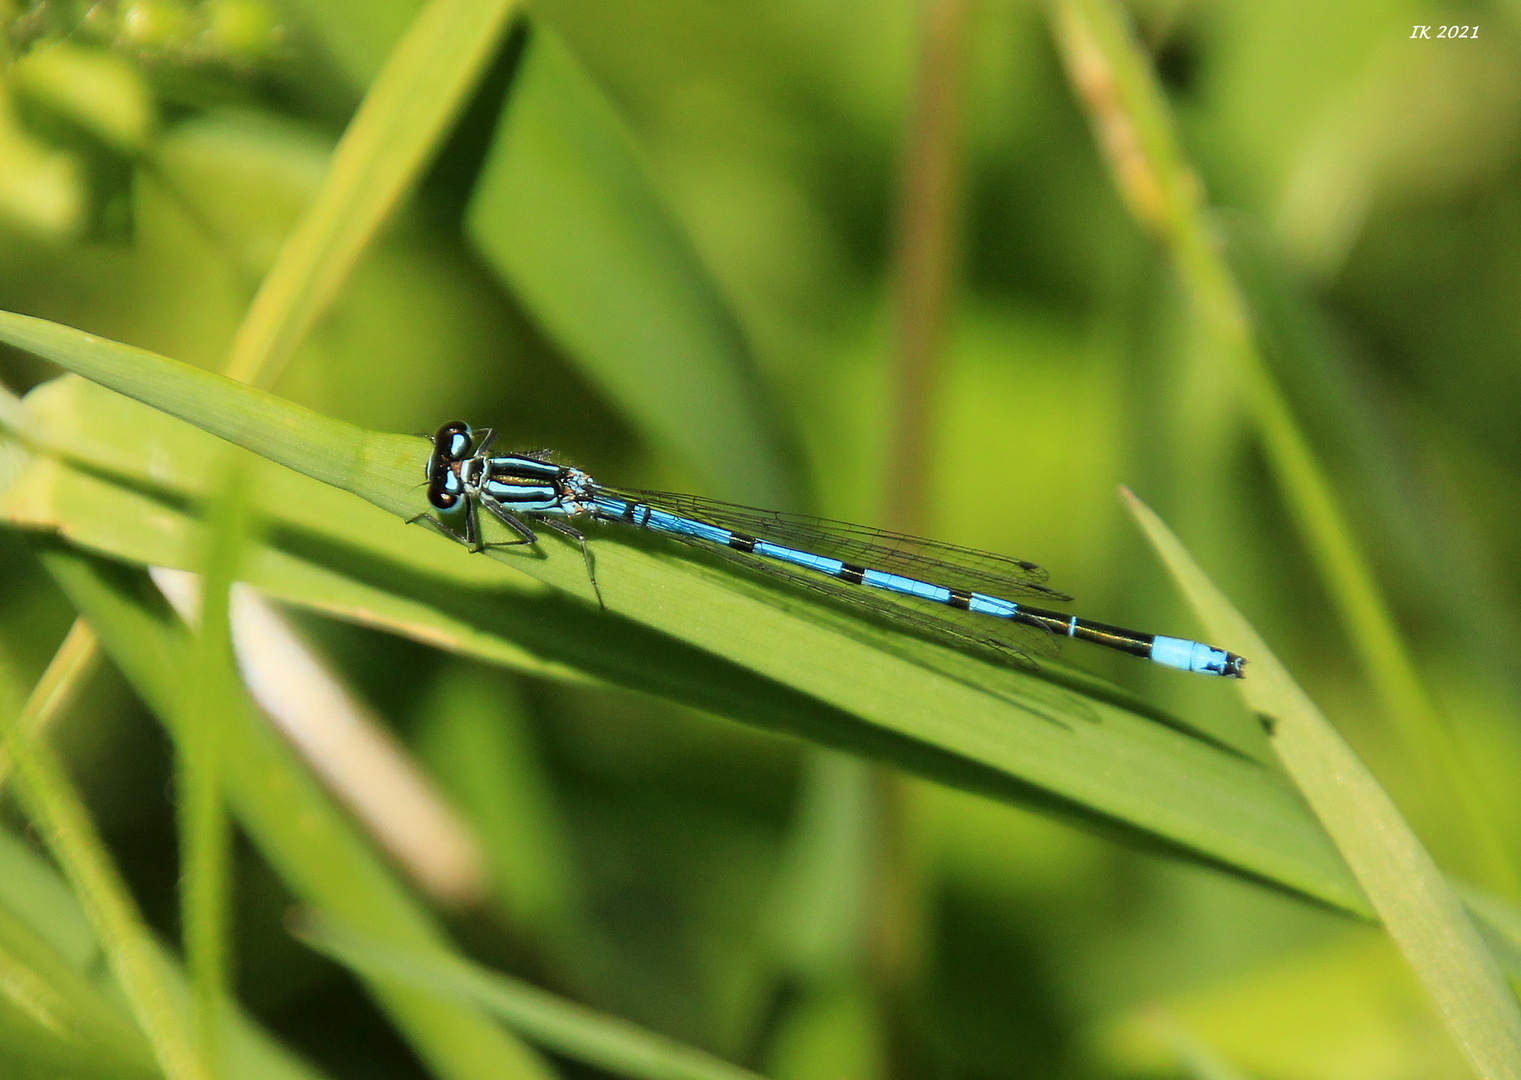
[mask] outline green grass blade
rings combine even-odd
[[[1356,874],[1382,922],[1423,983],[1451,1032],[1481,1077],[1521,1077],[1521,1010],[1463,905],[1377,781],[1240,614],[1212,584],[1158,517],[1127,492],[1128,505],[1182,588],[1213,640],[1249,658],[1246,678],[1238,685],[1250,706],[1261,719],[1282,762]]]
[[[259,718],[245,696],[237,694],[238,708],[223,719],[226,754],[226,797],[242,826],[295,894],[398,946],[433,947],[440,939],[429,918],[353,829],[343,812],[331,803],[280,737]],[[107,653],[172,734],[182,715],[181,684],[189,646],[183,629],[144,574],[65,550],[44,551],[43,563],[99,634]],[[476,1080],[525,1077],[535,1080],[548,1074],[545,1066],[519,1043],[473,1010],[451,1006],[397,985],[381,983],[371,985],[378,1000],[419,1053],[442,1077]]]
[[[435,623],[404,614],[380,623],[427,641],[542,675],[626,686],[765,726],[778,727],[832,745],[879,754],[910,770],[1009,799],[1072,808],[1084,816],[1107,818],[1145,844],[1174,844],[1341,906],[1359,904],[1355,888],[1296,800],[1261,766],[1156,724],[1151,718],[1101,702],[1088,704],[1033,681],[1040,700],[1022,699],[1041,713],[1031,713],[1004,692],[1032,680],[994,668],[983,676],[994,681],[985,694],[970,693],[964,682],[870,647],[843,627],[815,626],[763,602],[741,607],[736,618],[767,617],[767,634],[808,633],[821,655],[859,649],[892,682],[914,678],[917,697],[883,712],[886,729],[660,634],[554,598],[518,600],[502,590],[444,589],[426,561],[436,541],[450,559],[494,566],[416,528],[401,531],[419,544],[416,601],[346,579],[353,568],[340,561],[330,570],[294,566],[293,557],[277,549],[258,548],[245,576],[250,583],[321,611],[397,608],[430,616],[440,607],[457,615],[446,638]],[[32,527],[59,520],[71,541],[147,565],[196,567],[199,523],[144,495],[52,463],[48,514],[31,504],[23,519]],[[987,735],[981,749],[964,741],[972,733],[937,715],[935,699],[953,694]],[[662,577],[661,591],[704,586],[685,577],[703,571],[675,561]],[[841,675],[849,704],[877,699],[877,692]],[[1096,761],[1118,763],[1103,779],[1090,774]],[[1055,803],[1026,788],[1021,777],[1053,793]],[[393,590],[413,587],[397,574],[384,583]],[[514,663],[521,654],[534,658],[533,668]],[[977,674],[981,665],[967,660],[966,671]],[[166,525],[176,531],[161,543]]]
[[[99,657],[98,644],[90,627],[82,620],[76,620],[42,679],[33,690],[34,705],[23,712],[20,736],[29,739],[38,738],[49,728],[57,717],[66,712],[97,665]],[[0,748],[0,790],[4,787],[12,769],[12,761],[9,753]]]
[[[229,989],[228,954],[231,833],[220,790],[224,756],[221,726],[237,676],[232,655],[230,591],[237,578],[247,520],[248,482],[241,460],[228,469],[224,488],[210,506],[199,631],[193,649],[185,716],[177,728],[178,779],[176,797],[181,853],[180,903],[184,953],[192,982],[197,1049],[205,1063],[222,1058],[222,1008]]]
[[[1074,815],[1119,831],[1135,842],[1187,854],[1349,910],[1364,911],[1363,897],[1321,830],[1282,781],[1256,763],[1157,722],[1180,723],[1090,681],[1079,681],[1048,665],[1042,679],[923,642],[667,548],[654,539],[609,528],[592,542],[608,611],[547,595],[521,603],[512,592],[453,591],[445,583],[479,573],[474,567],[512,567],[555,588],[590,594],[576,545],[549,538],[535,548],[481,558],[444,539],[391,522],[374,539],[387,550],[386,587],[440,605],[488,630],[510,630],[525,650],[607,681],[659,694],[734,718],[792,732],[834,747],[874,755],[942,782]],[[94,415],[78,414],[47,438],[114,471],[134,470],[139,483],[202,497],[207,483],[197,470],[207,448],[185,440],[96,442],[105,433],[153,430],[135,415],[113,407]],[[283,457],[299,463],[320,452],[321,440],[303,446],[307,410],[267,414],[276,431],[249,431],[237,412],[243,394],[256,410],[281,410],[278,400],[147,354],[132,353],[112,377],[150,397],[153,379],[213,381],[222,410],[191,409],[204,424],[253,446],[277,445]],[[324,462],[312,471],[362,476],[377,487],[353,486],[379,506],[421,501],[418,481],[426,443],[395,437],[397,458],[391,470],[336,470]],[[92,496],[57,499],[51,508],[75,521],[102,514],[93,535],[127,537],[143,522],[160,529],[167,507],[150,501],[151,514],[130,516],[100,492],[109,486]],[[259,507],[290,519],[305,548],[347,514],[337,502],[315,516],[300,498]],[[61,329],[50,337],[65,360],[98,369],[92,345],[69,340]],[[338,553],[338,570],[374,572],[374,566]],[[127,374],[133,361],[145,365],[148,388]],[[107,346],[106,360],[122,360],[121,346]],[[194,392],[175,389],[169,396],[183,402]]]
[[[533,643],[530,628],[564,622],[566,605],[522,588],[538,584],[493,560],[470,560],[463,567],[465,581],[402,579],[390,574],[368,573],[377,562],[389,569],[387,557],[397,546],[376,531],[396,529],[397,519],[360,504],[365,513],[328,519],[334,550],[294,551],[267,543],[253,547],[243,579],[274,599],[413,638],[430,645],[504,665],[524,673],[584,685],[603,681],[586,671],[573,651]],[[23,479],[0,499],[0,517],[17,527],[59,532],[78,546],[136,564],[194,571],[201,538],[199,520],[140,492],[41,458]],[[419,529],[401,529],[399,550],[427,553],[431,545]]]
[[[170,1005],[170,990],[150,934],[133,899],[56,755],[45,741],[28,736],[35,726],[34,716],[44,708],[49,688],[60,680],[63,668],[72,662],[69,650],[61,650],[52,666],[61,674],[44,678],[20,717],[6,720],[4,744],[14,763],[22,805],[45,839],[83,903],[108,958],[110,968],[133,1013],[151,1043],[153,1054],[168,1080],[207,1080],[184,1017]]]
[[[426,954],[389,948],[323,915],[307,912],[298,924],[297,935],[319,950],[363,974],[400,980],[448,998],[473,1003],[492,1013],[528,1039],[586,1065],[640,1080],[758,1080],[754,1073],[623,1020],[609,1016],[547,992],[521,980],[485,969],[454,954],[439,952]]]
[[[415,179],[492,55],[515,5],[514,0],[430,0],[398,44],[339,143],[325,181],[312,206],[285,243],[234,338],[226,369],[229,377],[252,384],[269,386],[343,283],[368,241]]]
[[[382,508],[409,516],[426,505],[417,489],[416,440],[395,436],[371,436],[363,430],[214,373],[40,319],[0,312],[0,341],[35,354],[108,387],[189,422],[225,440],[333,486],[359,494],[369,490],[392,503]]]
[[[784,507],[795,503],[791,453],[738,322],[653,182],[630,133],[593,80],[549,27],[537,22],[466,218],[469,237],[551,336],[628,417],[700,472],[705,489],[753,505]]]

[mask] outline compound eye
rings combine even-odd
[[[454,469],[449,469],[433,478],[429,486],[428,498],[431,504],[438,510],[450,510],[458,505],[464,493],[462,479]]]
[[[436,454],[448,460],[463,460],[469,456],[473,447],[473,434],[468,425],[461,421],[451,421],[440,428],[436,434],[434,442]]]

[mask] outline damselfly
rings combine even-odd
[[[547,452],[491,454],[494,428],[478,432],[456,420],[437,430],[425,471],[428,499],[438,516],[415,516],[478,552],[486,548],[535,543],[539,524],[578,542],[595,589],[596,579],[584,535],[571,521],[609,522],[644,529],[705,549],[928,634],[1028,662],[1024,647],[1061,637],[1074,638],[1149,659],[1164,666],[1204,674],[1241,678],[1245,658],[1200,642],[1134,631],[1027,604],[1024,597],[1062,603],[1071,599],[1046,585],[1046,572],[1034,563],[907,535],[806,516],[758,510],[696,496],[607,487],[579,469],[551,461]],[[515,538],[487,544],[481,532],[481,509],[500,521]],[[1009,633],[1020,627],[1033,637]]]

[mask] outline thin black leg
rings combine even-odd
[[[477,504],[475,499],[467,497],[465,511],[467,545],[472,553],[479,553],[485,549],[481,539]]]
[[[406,520],[406,524],[422,523],[430,526],[443,535],[458,543],[464,542],[458,533],[446,526],[431,514],[424,512]]]
[[[501,507],[492,500],[482,500],[488,511],[512,530],[520,539],[493,543],[485,546],[494,547],[516,546],[535,543],[538,537],[529,526],[517,516]]]
[[[594,564],[584,536],[581,532],[568,524],[553,519],[546,518],[541,521],[547,527],[577,541],[580,547],[589,579],[602,610],[607,610],[595,575]]]
[[[489,501],[485,501],[486,508],[513,531],[519,538],[509,541],[488,543],[484,542],[479,522],[479,508],[481,502],[473,498],[468,500],[465,512],[465,533],[463,537],[456,531],[446,526],[430,513],[424,512],[406,520],[408,524],[420,522],[427,524],[449,538],[466,545],[472,553],[479,553],[489,548],[516,546],[534,543],[538,538],[530,527],[514,515]]]
[[[486,453],[496,433],[494,428],[490,427],[484,429],[477,444],[473,449],[472,456],[482,456]]]

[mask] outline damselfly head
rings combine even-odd
[[[439,501],[447,493],[444,485],[448,484],[450,474],[457,473],[457,466],[459,462],[468,458],[473,450],[473,432],[463,421],[452,421],[441,426],[433,437],[433,449],[425,466],[425,476],[429,485],[429,500],[436,508],[447,509],[452,507],[457,498],[449,501],[447,505]]]

